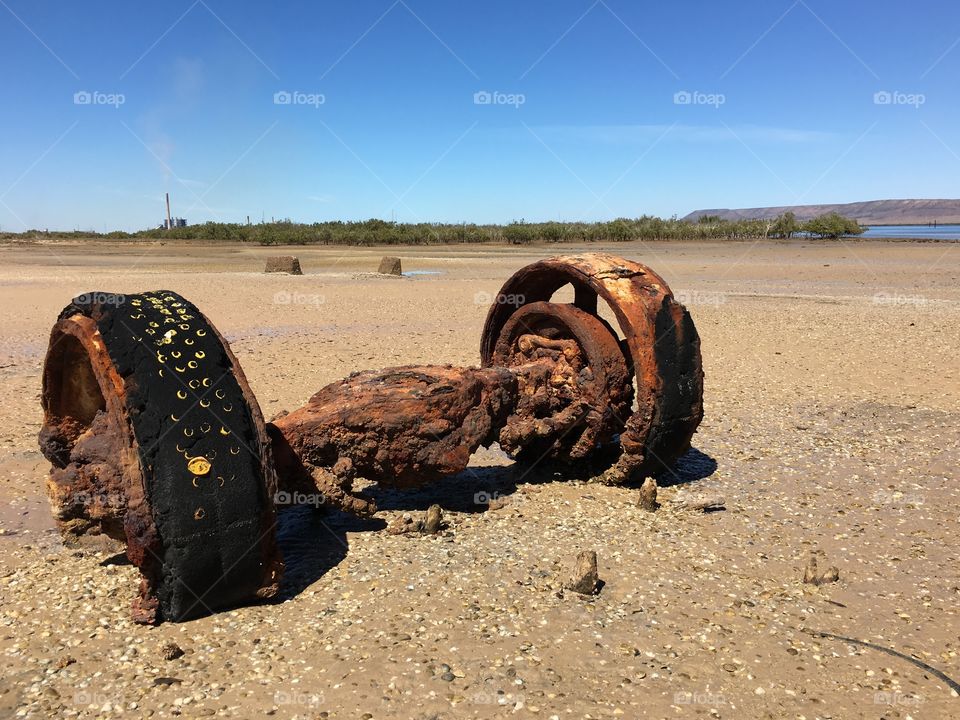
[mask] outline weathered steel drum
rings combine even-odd
[[[277,593],[282,567],[276,545],[273,495],[277,487],[270,446],[258,404],[226,342],[196,307],[172,291],[159,291],[127,296],[93,292],[77,298],[63,310],[52,331],[43,373],[41,449],[52,465],[47,489],[59,528],[67,541],[98,532],[125,543],[128,557],[142,572],[141,590],[133,611],[138,621],[181,620]]]

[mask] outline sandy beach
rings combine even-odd
[[[76,243],[0,245],[0,394],[0,717],[103,717],[494,718],[949,718],[960,713],[957,693],[933,673],[863,642],[915,658],[960,682],[960,573],[954,556],[960,521],[960,243],[869,242],[630,243],[597,246],[356,248],[176,244]],[[354,371],[417,363],[479,364],[479,336],[491,298],[514,271],[540,257],[601,249],[651,265],[687,306],[701,335],[705,381],[705,419],[676,472],[660,478],[664,509],[649,514],[636,506],[638,491],[517,470],[497,451],[479,451],[466,473],[419,491],[372,490],[381,509],[373,520],[294,508],[281,517],[280,538],[289,571],[279,601],[146,628],[129,620],[138,571],[113,552],[62,547],[43,494],[48,464],[38,450],[40,375],[50,327],[71,297],[89,291],[176,290],[197,304],[231,343],[266,417],[301,406],[317,389]],[[447,532],[425,537],[389,535],[385,524],[434,503],[444,507]],[[581,550],[596,550],[604,589],[592,598],[562,591],[567,573]],[[709,513],[671,510],[669,498],[692,492],[724,496],[727,510]],[[800,582],[810,556],[839,569],[839,581],[818,587]],[[266,255],[297,254],[304,276],[262,274]],[[367,277],[384,254],[399,255],[410,276],[399,280]],[[161,649],[172,642],[184,655],[168,660]],[[490,507],[478,495],[503,499]]]

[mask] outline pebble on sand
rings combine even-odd
[[[184,652],[180,646],[172,642],[167,642],[161,649],[161,656],[164,660],[171,661],[179,658],[183,656]]]

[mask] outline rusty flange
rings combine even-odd
[[[620,439],[623,454],[605,476],[609,482],[622,483],[670,465],[689,448],[690,440],[702,418],[703,376],[699,337],[688,311],[675,299],[665,281],[645,265],[604,253],[548,258],[524,267],[507,280],[488,314],[481,339],[481,356],[484,367],[497,363],[497,346],[513,314],[528,304],[550,300],[556,291],[569,283],[573,286],[576,307],[597,317],[598,296],[610,306],[620,327],[636,384],[636,409],[627,417]]]
[[[138,621],[180,620],[277,593],[282,566],[275,542],[273,497],[276,479],[265,428],[258,406],[235,357],[219,333],[192,304],[168,290],[128,296],[89,292],[63,310],[51,334],[43,375],[41,449],[52,465],[47,487],[56,520],[66,541],[101,533],[125,544],[128,557],[142,572],[140,596],[135,602],[134,615]]]

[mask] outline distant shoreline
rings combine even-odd
[[[865,223],[863,227],[903,227],[918,226],[934,228],[945,227],[960,227],[960,222],[951,222],[935,223],[925,222],[915,223],[905,222],[901,223],[887,222],[881,223]]]
[[[624,240],[600,240],[596,241],[566,240],[518,244],[502,241],[412,243],[381,244],[308,242],[267,245],[248,240],[220,239],[148,238],[112,238],[92,235],[77,237],[0,238],[0,247],[16,247],[52,245],[63,246],[97,245],[123,247],[128,246],[160,246],[261,248],[283,254],[284,249],[301,248],[323,248],[380,249],[386,252],[392,249],[409,248],[508,248],[512,249],[561,247],[577,245],[590,246],[615,246],[633,243],[712,245],[734,243],[795,244],[872,243],[959,243],[960,239],[889,236],[848,236],[837,238],[803,237],[783,238],[770,238],[761,236],[736,238],[696,238],[684,239],[662,238],[632,238]]]

